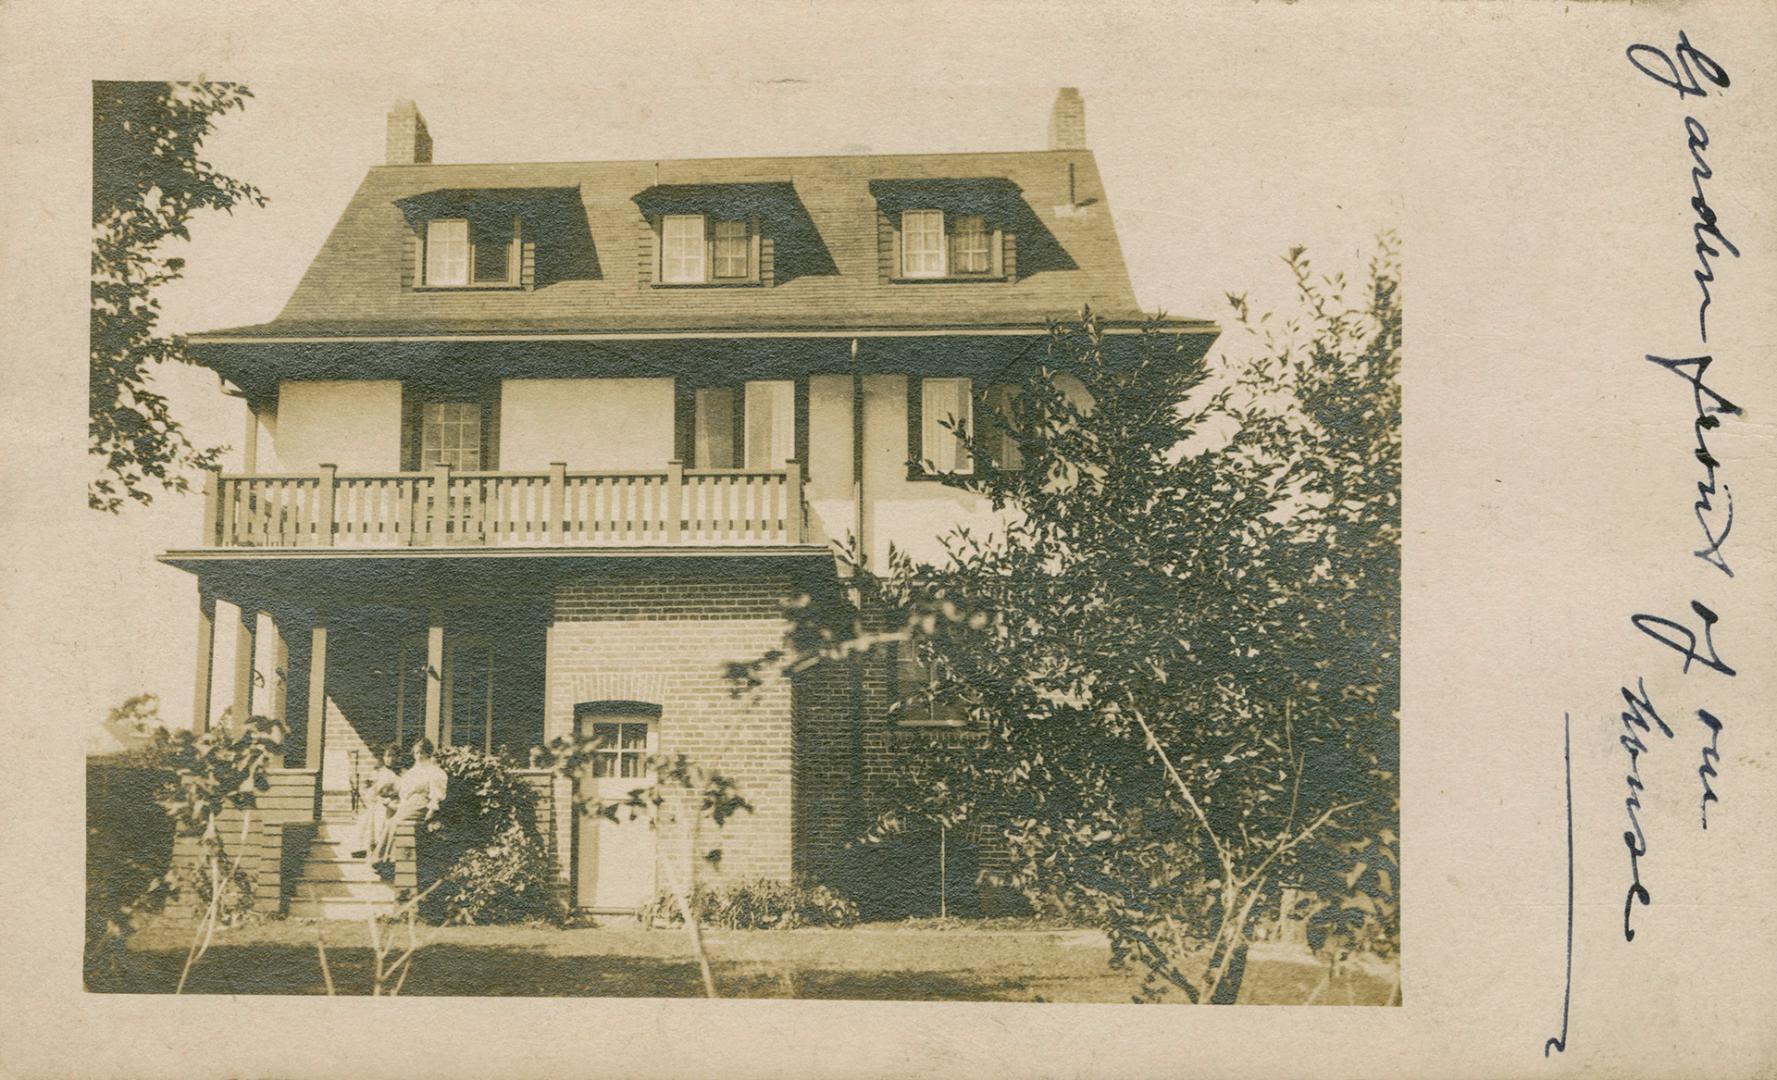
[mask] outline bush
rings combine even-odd
[[[89,979],[112,967],[119,958],[137,913],[159,908],[166,899],[165,887],[171,867],[174,824],[155,796],[170,774],[124,754],[87,761],[86,973]]]
[[[702,925],[730,929],[791,929],[803,927],[850,926],[858,920],[857,904],[824,885],[768,879],[750,879],[723,886],[698,887],[689,904]],[[644,924],[663,922],[675,926],[684,920],[673,894],[664,891],[642,910]]]
[[[478,923],[507,923],[540,920],[559,922],[565,914],[553,888],[557,866],[550,846],[536,831],[536,791],[496,756],[466,747],[441,747],[435,759],[450,779],[447,794],[436,820],[437,831],[420,833],[422,883],[440,882],[426,904],[428,916],[439,920]]]

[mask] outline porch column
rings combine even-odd
[[[250,476],[257,474],[258,414],[251,402],[245,402],[245,428],[243,444],[243,473]]]
[[[425,713],[424,720],[424,736],[437,748],[440,744],[443,708],[444,638],[443,614],[439,609],[433,609],[430,614],[427,642]]]
[[[244,731],[251,715],[252,685],[254,674],[254,654],[258,611],[251,608],[243,601],[239,610],[239,618],[236,628],[231,726],[235,732]]]
[[[200,585],[194,706],[193,733],[200,735],[208,730],[211,717],[211,686],[214,658],[214,637],[215,597]]]
[[[256,652],[253,701],[252,706],[255,715],[263,715],[280,722],[287,722],[288,643],[284,633],[283,621],[274,613],[264,612],[262,616],[264,626],[270,633],[255,633]]]
[[[321,770],[326,706],[326,689],[327,627],[318,615],[312,627],[309,658],[307,713],[307,727],[304,768],[317,771]]]

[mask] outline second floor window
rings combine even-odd
[[[666,215],[662,227],[662,280],[669,283],[702,283],[705,279],[705,243],[704,232],[705,218],[701,215]]]
[[[742,386],[699,388],[695,393],[693,467],[703,469],[744,468],[752,470],[780,470],[795,454],[795,383],[789,380],[750,381]]]
[[[939,210],[909,210],[902,213],[902,275],[908,278],[944,276],[946,272],[944,222],[944,213]]]
[[[922,458],[936,473],[969,473],[974,470],[970,452],[953,429],[945,427],[946,422],[961,426],[964,432],[972,433],[972,395],[971,380],[967,378],[931,378],[922,380],[920,393]]]
[[[442,465],[455,469],[472,471],[481,469],[482,405],[477,402],[428,402],[422,406],[420,465],[423,470]]]

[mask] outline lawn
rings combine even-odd
[[[1095,931],[1018,926],[1001,923],[934,925],[930,922],[784,931],[706,931],[705,938],[719,990],[728,997],[923,1000],[1127,1002],[1140,990],[1141,974],[1111,969],[1106,940]],[[416,956],[404,995],[686,997],[702,995],[700,974],[681,930],[643,930],[632,925],[582,928],[455,926],[445,928]],[[369,993],[372,963],[367,928],[356,924],[273,920],[224,931],[192,973],[187,992],[233,994],[323,994],[316,933],[325,932],[334,984],[339,993]],[[88,986],[102,992],[167,992],[176,984],[190,938],[190,924],[168,919],[152,923],[134,936],[121,971]],[[1255,945],[1239,997],[1242,1004],[1293,1004],[1302,1002],[1325,972],[1309,955],[1278,946]],[[1384,1004],[1393,993],[1392,973],[1379,969],[1336,978],[1318,997],[1327,1004]]]

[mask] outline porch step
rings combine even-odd
[[[293,882],[292,903],[310,900],[341,899],[352,899],[393,904],[397,899],[397,890],[390,884],[381,880],[364,881],[356,880],[320,880],[306,877]]]
[[[384,881],[365,860],[346,856],[318,856],[311,854],[307,859],[298,882],[307,881],[380,883]]]
[[[333,921],[349,921],[362,922],[375,915],[392,913],[395,907],[393,902],[373,901],[350,898],[293,899],[289,903],[287,914],[290,918]]]

